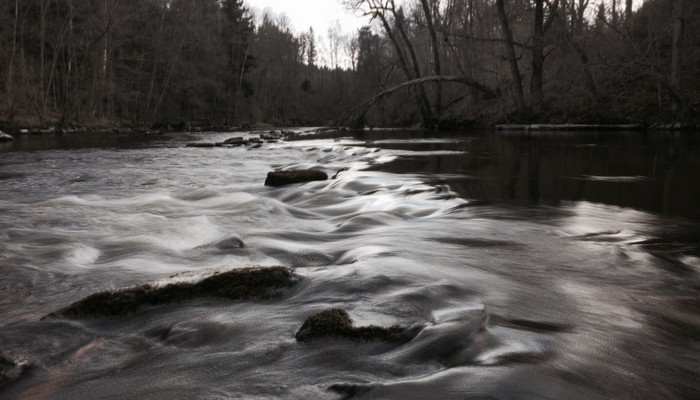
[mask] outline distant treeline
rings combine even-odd
[[[241,0],[1,0],[0,9],[0,122],[32,125],[71,124],[177,125],[233,125],[262,123],[303,125],[335,123],[378,126],[421,124],[429,127],[502,122],[637,123],[680,120],[698,122],[700,101],[700,2],[693,0],[647,0],[635,11],[632,0],[410,0],[395,4],[394,0],[344,0],[347,7],[367,16],[368,26],[347,37],[334,28],[325,33],[294,34],[284,20],[267,15],[254,20]],[[327,44],[320,55],[319,40]]]

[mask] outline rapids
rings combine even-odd
[[[419,131],[374,131],[303,134],[300,130],[295,140],[264,144],[261,148],[184,148],[189,141],[220,142],[236,134],[175,134],[155,137],[125,136],[24,137],[11,144],[0,144],[0,350],[27,366],[19,378],[0,389],[0,399],[227,399],[231,398],[488,399],[566,398],[571,399],[698,398],[700,385],[700,138],[686,135],[633,133],[465,133],[431,134]],[[166,283],[220,267],[291,266],[301,280],[276,298],[251,301],[208,299],[148,307],[127,316],[75,319],[47,315],[96,292],[155,282]],[[406,343],[336,339],[297,342],[294,335],[308,317],[330,308],[344,308],[357,325],[410,326],[419,333]],[[262,185],[269,170],[313,167],[321,169],[334,179],[272,188]]]

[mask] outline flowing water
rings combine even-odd
[[[184,148],[185,142],[219,142],[234,134],[22,138],[11,144],[0,144],[0,349],[33,365],[21,378],[0,390],[0,399],[228,399],[232,398],[515,399],[698,398],[700,390],[700,137],[689,135],[630,133],[456,133],[433,135],[424,132],[366,131],[306,136],[257,148]],[[200,300],[147,308],[122,317],[71,319],[47,315],[93,293],[150,282],[169,282],[171,275],[255,264],[293,266],[300,281],[278,298],[254,301]],[[328,339],[298,343],[293,336],[308,316],[332,307],[345,308],[357,325],[409,326],[420,333],[406,344]],[[267,172],[277,168],[321,168],[335,179],[273,188],[263,186]]]

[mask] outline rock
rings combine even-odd
[[[265,299],[279,296],[283,289],[293,286],[298,280],[289,267],[251,267],[231,270],[216,273],[198,282],[172,283],[162,286],[148,284],[127,288],[93,294],[69,306],[50,315],[72,318],[87,318],[117,316],[129,314],[145,307],[173,303],[177,303],[200,298],[217,298],[246,300],[251,299]]]
[[[257,137],[251,137],[253,138],[249,138],[248,143],[252,143],[259,144],[263,143],[263,140],[261,138]]]
[[[314,315],[305,321],[301,328],[296,332],[295,339],[300,342],[303,342],[318,339],[327,338],[342,338],[361,341],[367,341],[380,340],[392,342],[406,342],[412,339],[418,333],[414,331],[396,325],[386,328],[372,325],[364,327],[353,327],[353,323],[346,311],[338,308],[333,308]]]
[[[15,358],[10,355],[0,351],[0,389],[18,379],[24,374],[30,370],[31,366],[24,362]]]
[[[191,148],[212,148],[216,146],[216,144],[214,143],[189,143],[185,146]]]
[[[264,140],[277,140],[281,138],[282,134],[279,132],[273,131],[272,131],[265,133],[265,132],[260,134],[260,138]]]
[[[222,240],[216,244],[216,248],[222,250],[232,250],[242,248],[246,246],[243,241],[240,237],[236,236],[232,236],[223,240]]]
[[[235,137],[228,139],[223,142],[224,145],[242,145],[246,144],[246,142],[243,137]]]
[[[1,131],[0,132],[0,142],[10,142],[14,141],[14,137]]]
[[[281,186],[289,184],[300,183],[314,181],[320,181],[327,180],[328,176],[325,172],[318,169],[309,169],[305,170],[275,171],[268,173],[265,183],[266,186]]]

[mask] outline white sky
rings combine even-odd
[[[276,15],[285,14],[288,18],[293,31],[297,33],[306,32],[312,25],[317,36],[325,37],[332,22],[338,20],[344,33],[353,33],[368,23],[369,18],[354,13],[343,6],[340,0],[244,0],[246,6],[257,15],[261,15],[267,9]],[[594,6],[601,0],[594,0],[589,8],[594,12],[598,9]],[[644,0],[634,0],[635,9],[639,7]],[[624,8],[624,0],[618,0],[620,9]],[[611,0],[605,0],[606,4],[610,4]]]
[[[339,0],[244,0],[246,6],[255,11],[255,15],[260,15],[267,7],[276,15],[284,13],[289,19],[291,24],[292,30],[298,33],[308,31],[312,26],[317,36],[327,36],[328,29],[333,21],[339,20],[343,33],[353,33],[368,22],[368,18],[353,14],[342,5]]]
[[[328,28],[337,20],[340,24],[342,33],[346,35],[356,33],[359,28],[369,23],[369,17],[362,16],[360,12],[354,13],[341,4],[341,0],[244,0],[245,6],[250,9],[257,18],[261,17],[264,12],[268,12],[277,17],[283,15],[287,17],[291,30],[297,34],[308,31],[312,26],[316,35],[319,54],[321,64],[329,65],[327,44]],[[589,6],[589,11],[593,16],[597,11],[597,5],[601,0],[593,0]],[[341,64],[345,67],[349,67],[349,58],[341,53]],[[641,5],[644,0],[633,0],[635,10]],[[617,0],[620,10],[624,9],[625,0]],[[605,0],[606,5],[610,4],[611,0]],[[398,4],[404,0],[397,0]]]

